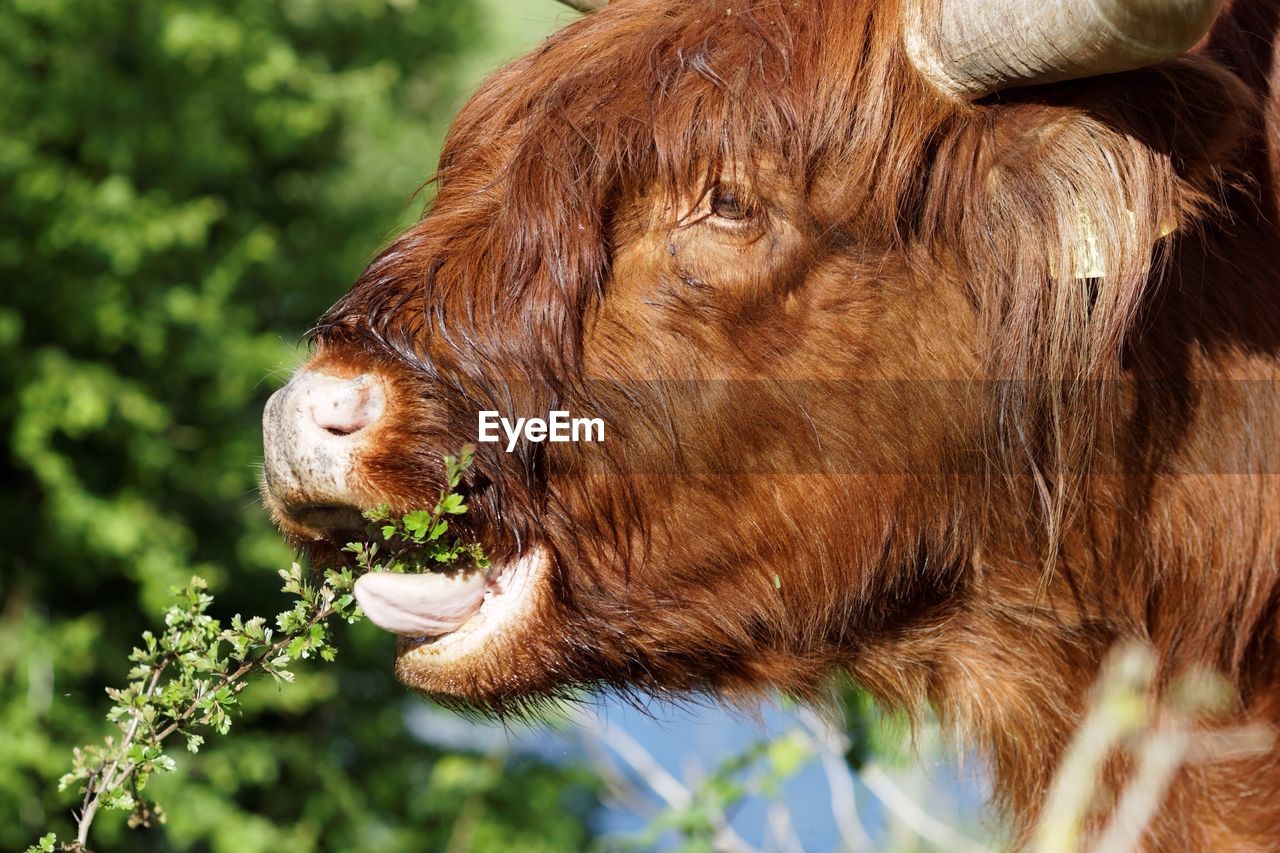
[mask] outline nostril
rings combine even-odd
[[[352,379],[329,378],[312,389],[310,404],[311,418],[316,425],[330,434],[338,437],[349,436],[366,428],[381,418],[384,408],[384,394],[380,382],[371,376],[363,375]]]

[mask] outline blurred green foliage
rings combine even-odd
[[[209,579],[222,612],[271,613],[282,608],[275,575],[290,559],[255,500],[261,406],[295,361],[306,325],[345,289],[372,250],[420,207],[409,192],[427,177],[444,124],[456,108],[493,13],[471,3],[404,0],[0,0],[0,363],[0,705],[0,849],[20,849],[50,828],[69,838],[71,797],[55,792],[72,744],[95,741],[106,731],[104,685],[123,683],[128,649],[157,619],[170,590],[197,573]],[[235,739],[180,761],[149,790],[168,807],[169,822],[159,830],[130,833],[116,812],[94,827],[99,849],[309,850],[568,849],[585,844],[594,795],[588,775],[522,758],[443,752],[413,740],[402,721],[406,697],[389,675],[391,639],[362,624],[341,637],[337,665],[300,671],[295,685],[258,684],[246,693]]]

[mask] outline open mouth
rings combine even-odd
[[[490,637],[515,638],[515,630],[532,622],[528,614],[550,601],[545,580],[551,563],[550,549],[542,545],[525,548],[515,557],[489,563],[479,551],[479,544],[455,539],[453,516],[466,512],[467,487],[460,483],[473,451],[444,459],[448,486],[433,510],[422,509],[398,518],[377,515],[383,510],[361,510],[373,503],[358,475],[362,457],[378,444],[379,425],[395,402],[388,394],[393,384],[386,376],[371,371],[354,375],[350,369],[330,365],[329,370],[303,369],[272,397],[264,413],[264,499],[281,529],[318,564],[357,564],[368,570],[354,585],[354,596],[372,623],[401,637],[400,658],[425,652],[452,661],[480,650],[490,651]],[[354,559],[348,545],[355,542],[380,547],[375,561],[369,551]],[[407,527],[410,515],[415,517],[413,529]],[[404,568],[432,570],[403,572]]]
[[[469,567],[440,572],[407,573],[369,572],[355,583],[354,594],[365,614],[378,627],[406,638],[416,645],[447,646],[465,639],[480,641],[515,619],[530,606],[536,581],[546,573],[549,563],[549,553],[545,547],[535,546],[515,558],[485,568]]]
[[[327,540],[334,543],[345,542],[363,535],[367,524],[359,509],[347,504],[333,503],[311,503],[290,509],[289,516],[302,528],[313,531],[323,531],[312,534],[315,540]]]

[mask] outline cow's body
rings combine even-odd
[[[1163,680],[1196,665],[1226,672],[1239,698],[1230,720],[1280,724],[1280,58],[1274,0],[1235,1],[1191,56],[1149,69],[958,103],[937,92],[906,63],[894,4],[745,2],[726,17],[719,4],[620,0],[497,76],[464,111],[445,146],[438,199],[422,222],[396,241],[322,323],[311,374],[376,376],[387,396],[381,420],[342,431],[344,470],[314,486],[288,449],[269,449],[267,496],[284,528],[303,541],[324,537],[315,504],[419,506],[437,494],[436,459],[475,437],[476,409],[543,414],[552,403],[606,419],[610,438],[599,447],[482,448],[472,486],[477,535],[514,574],[521,597],[450,636],[404,642],[397,669],[407,684],[448,700],[502,710],[576,686],[745,694],[773,687],[812,697],[839,667],[894,707],[932,706],[990,756],[998,795],[1022,829],[1032,825],[1106,649],[1127,636],[1152,641]],[[1184,769],[1149,836],[1153,849],[1273,849],[1280,836],[1280,752]]]

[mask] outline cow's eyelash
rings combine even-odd
[[[760,221],[765,213],[765,207],[751,191],[743,187],[736,185],[713,183],[706,186],[696,198],[688,211],[677,219],[676,227],[681,229],[713,220],[718,227],[730,230],[741,229]],[[717,196],[722,193],[731,196],[745,213],[739,217],[729,217],[716,214],[715,207]]]
[[[711,215],[723,221],[736,222],[748,222],[757,216],[757,204],[749,192],[737,187],[717,183],[706,196],[706,203]]]
[[[701,212],[695,209],[679,219],[676,224],[677,229],[682,229],[703,223],[712,217],[711,212]]]

